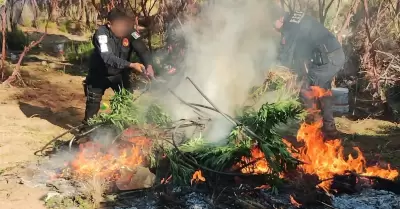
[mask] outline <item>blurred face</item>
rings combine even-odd
[[[279,19],[275,21],[274,25],[274,29],[278,31],[280,31],[281,27],[282,28],[284,21],[284,17],[283,17],[279,18]]]
[[[127,36],[130,33],[132,26],[131,22],[127,19],[118,19],[109,23],[109,26],[111,30],[114,34],[116,36],[120,38]]]

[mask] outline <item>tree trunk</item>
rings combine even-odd
[[[326,0],[318,0],[319,6],[318,10],[319,14],[320,23],[324,24],[327,16],[327,14],[334,1],[335,0],[330,0],[328,4],[326,6]]]
[[[85,0],[79,0],[78,11],[78,16],[77,20],[82,21],[83,15],[82,16],[83,10],[83,1]]]
[[[1,80],[5,79],[4,78],[5,58],[6,60],[6,29],[7,25],[6,14],[6,6],[3,6],[1,17],[2,21],[2,52],[1,65],[0,69],[1,73]]]
[[[85,21],[87,26],[90,26],[91,24],[91,17],[90,19],[91,11],[89,5],[87,1],[85,1],[84,4],[84,8],[86,17],[86,21]]]
[[[6,7],[8,12],[7,15],[8,28],[6,28],[10,31],[15,31],[17,28],[17,21],[13,19],[15,18],[12,16],[14,16],[13,11],[14,13],[13,6],[15,4],[15,0],[10,0],[6,1]]]
[[[49,4],[48,2],[49,8],[49,20],[53,21],[57,21],[57,20],[59,16],[58,11],[59,9],[58,0],[49,0]]]
[[[80,21],[85,23],[86,25],[88,21],[87,14],[88,16],[87,12],[88,14],[87,8],[87,4],[86,0],[82,0],[81,11],[81,16]]]
[[[354,3],[348,13],[346,18],[345,22],[341,28],[337,36],[340,43],[342,43],[342,35],[345,29],[347,29],[349,26],[351,19],[357,11],[358,7],[359,3],[360,5],[361,0],[355,0]]]

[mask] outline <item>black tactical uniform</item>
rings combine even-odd
[[[331,89],[331,83],[334,77],[344,65],[345,60],[345,56],[341,46],[334,35],[313,17],[306,15],[302,12],[296,12],[292,14],[286,14],[284,18],[284,22],[280,32],[282,33],[280,57],[281,63],[293,69],[297,70],[300,75],[306,75],[308,81],[303,85],[300,97],[306,108],[311,108],[314,102],[305,95],[310,86],[317,86],[326,89]],[[329,132],[336,132],[332,108],[332,96],[327,96],[319,99],[318,104],[321,110],[324,125],[323,129],[329,136]]]
[[[129,61],[134,51],[144,66],[150,65],[151,59],[150,53],[145,44],[140,38],[139,34],[135,32],[124,38],[117,38],[106,25],[103,25],[98,28],[93,36],[92,41],[94,48],[90,58],[89,68],[89,72],[84,85],[85,90],[85,94],[87,98],[86,103],[85,118],[85,122],[99,111],[101,99],[106,89],[111,88],[115,91],[118,91],[123,88],[133,92],[130,81],[130,74],[132,70],[129,66],[131,62]]]

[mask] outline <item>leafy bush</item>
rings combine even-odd
[[[66,20],[62,22],[59,25],[59,30],[65,33],[69,33],[70,31],[75,30],[76,24],[72,21],[70,20]]]
[[[83,43],[75,44],[73,43],[66,48],[65,53],[67,60],[71,62],[83,62],[88,60],[93,49],[94,48],[91,42],[87,42]]]
[[[269,176],[266,182],[274,184],[279,183],[278,176],[279,172],[295,168],[297,162],[291,155],[283,141],[281,136],[275,132],[276,127],[283,123],[285,123],[291,119],[297,118],[302,113],[300,105],[295,99],[292,99],[270,104],[266,102],[258,111],[250,110],[237,119],[241,124],[234,128],[228,138],[228,144],[221,146],[216,146],[208,142],[202,138],[194,138],[179,146],[179,150],[173,149],[167,151],[167,155],[171,162],[171,169],[176,183],[185,183],[189,182],[191,175],[198,168],[185,162],[189,158],[201,165],[222,172],[241,162],[243,156],[249,157],[256,141],[257,147],[263,152],[268,163],[271,169],[269,173],[265,174]],[[253,137],[245,130],[244,125],[253,131],[259,138],[257,139]],[[190,157],[182,157],[182,153]]]
[[[60,24],[59,27],[59,29],[61,32],[68,33],[68,29],[66,24]]]
[[[138,106],[134,104],[134,95],[123,88],[121,91],[115,94],[112,98],[110,102],[111,106],[111,113],[101,113],[89,121],[89,124],[93,125],[94,124],[107,123],[112,124],[116,127],[122,130],[130,125],[134,124],[138,124],[141,119],[137,116],[139,116],[139,110]]]
[[[111,113],[101,113],[89,121],[91,125],[103,123],[107,124],[111,124],[121,130],[123,130],[131,125],[143,124],[147,123],[152,124],[159,126],[164,127],[168,126],[171,122],[170,116],[163,111],[162,107],[157,104],[153,103],[150,106],[146,107],[146,105],[139,105],[135,103],[136,97],[135,95],[124,89],[120,90],[122,91],[116,93],[112,98],[110,102],[111,108]]]
[[[19,29],[16,29],[10,32],[7,32],[6,37],[6,43],[9,49],[16,50],[23,50],[25,45],[27,45],[28,41],[28,39],[24,32]],[[0,32],[0,43],[2,43],[2,36]]]
[[[45,29],[46,28],[46,24],[47,24],[47,28],[49,29],[57,29],[58,25],[57,27],[57,23],[53,22],[47,22],[47,20],[39,20],[37,24],[38,28],[43,29]]]

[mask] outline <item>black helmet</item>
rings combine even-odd
[[[109,22],[113,22],[115,20],[125,19],[129,19],[129,16],[125,13],[126,12],[118,8],[114,8],[110,10],[107,15],[107,19]]]

